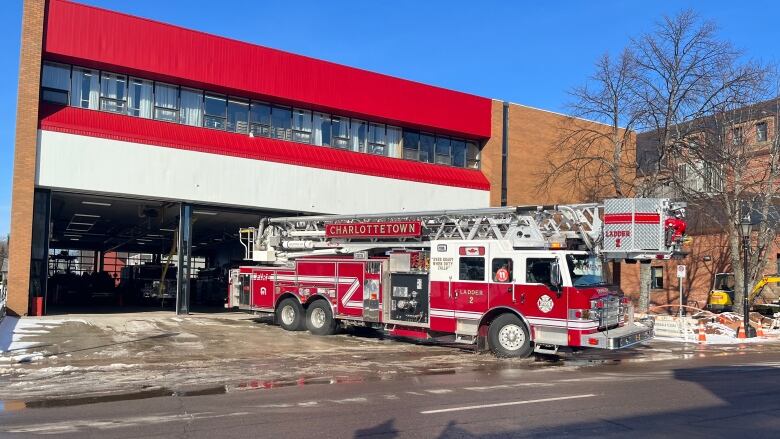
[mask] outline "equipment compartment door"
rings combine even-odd
[[[337,313],[340,315],[362,318],[363,312],[363,301],[364,297],[363,293],[364,277],[364,262],[338,262],[336,267],[337,291]]]

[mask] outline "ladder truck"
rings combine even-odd
[[[239,235],[249,264],[231,270],[226,307],[243,309],[255,313],[273,313],[278,324],[287,331],[307,330],[316,335],[329,335],[348,325],[371,326],[397,336],[475,344],[502,357],[525,357],[534,352],[555,354],[560,347],[625,348],[652,338],[653,328],[634,321],[631,302],[602,278],[603,264],[609,261],[643,262],[681,257],[685,230],[685,203],[656,198],[625,198],[590,204],[502,207],[480,209],[352,215],[325,215],[260,219],[259,226],[240,230]]]

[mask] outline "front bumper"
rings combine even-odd
[[[653,328],[646,326],[632,323],[618,328],[590,334],[581,335],[581,346],[586,347],[593,347],[613,350],[625,348],[644,342],[650,339],[654,336]]]

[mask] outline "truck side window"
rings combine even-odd
[[[535,283],[544,284],[552,288],[550,281],[551,266],[555,261],[555,259],[549,258],[528,258],[526,261],[526,283]]]
[[[512,259],[508,258],[494,258],[492,261],[492,280],[495,282],[511,282],[513,278],[512,276],[513,270]]]
[[[485,281],[485,257],[460,257],[459,266],[459,280],[468,281]]]

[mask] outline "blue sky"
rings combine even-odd
[[[605,52],[617,53],[633,35],[649,29],[664,14],[673,14],[684,8],[691,8],[720,25],[722,36],[731,40],[751,57],[772,62],[778,60],[780,2],[765,0],[752,2],[748,5],[732,1],[607,1],[591,2],[568,0],[553,3],[509,1],[431,1],[397,0],[381,2],[357,1],[291,1],[215,0],[81,0],[86,3],[263,45],[448,88],[560,112],[566,112],[567,90],[583,82],[596,58]],[[6,61],[0,64],[0,235],[9,231],[10,201],[21,13],[21,0],[13,0],[6,5],[0,19],[0,50],[6,54]]]

